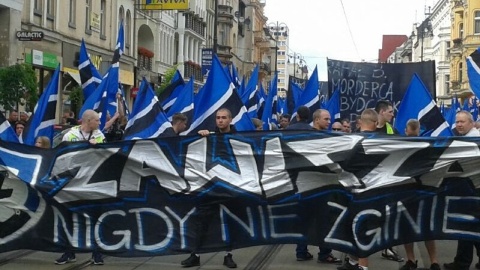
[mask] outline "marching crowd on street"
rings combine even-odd
[[[319,109],[312,113],[307,106],[300,106],[296,112],[295,118],[292,122],[292,116],[287,114],[280,116],[276,129],[295,130],[319,130],[348,133],[374,133],[392,135],[400,135],[391,123],[394,117],[393,105],[389,101],[379,100],[374,109],[365,109],[355,121],[356,126],[352,127],[349,118],[333,122],[329,110]],[[62,141],[88,141],[93,144],[122,139],[121,132],[125,125],[125,116],[117,113],[112,117],[108,116],[104,130],[99,130],[100,122],[99,114],[92,110],[86,110],[81,117],[80,124],[75,119],[75,115],[70,111],[64,111],[61,124],[72,125],[68,132],[63,135]],[[368,270],[368,258],[358,258],[352,255],[348,255],[343,262],[332,254],[332,250],[324,247],[319,247],[317,262],[327,264],[339,264],[338,270]],[[457,270],[465,270],[469,268],[473,261],[474,246],[477,254],[480,258],[480,242],[458,241],[457,252],[452,262],[443,264],[444,269]],[[187,259],[181,262],[182,267],[192,267],[200,265],[200,256],[197,251],[201,247],[203,239],[203,232],[207,229],[209,219],[214,212],[212,205],[198,206],[203,216],[197,223],[195,232],[196,239],[195,248]],[[480,136],[480,133],[470,111],[459,111],[456,115],[454,134],[458,136]],[[406,262],[399,270],[410,270],[417,269],[417,262],[415,256],[413,243],[404,244],[406,259],[402,258],[393,247],[382,251],[381,256],[387,259],[398,262]],[[197,133],[202,136],[208,136],[212,134],[233,133],[237,132],[232,122],[232,115],[229,109],[221,108],[216,113],[215,121],[216,125],[215,131],[201,130]],[[9,113],[8,120],[19,138],[28,120],[29,114],[25,112],[19,113],[15,111]],[[172,127],[161,136],[176,136],[186,129],[188,121],[187,117],[181,113],[176,113],[171,121]],[[435,241],[424,241],[430,260],[430,270],[436,270],[441,269],[436,253]],[[296,260],[300,262],[311,260],[315,257],[309,252],[307,244],[299,242],[296,249]],[[405,131],[406,136],[419,136],[421,127],[418,119],[410,119],[407,123]],[[67,250],[54,262],[59,265],[76,261],[75,252]],[[229,268],[237,268],[231,249],[226,249],[223,264]],[[51,141],[46,137],[38,137],[35,142],[36,147],[51,148]],[[92,263],[96,265],[102,265],[104,261],[101,253],[93,250],[92,257]],[[258,119],[252,120],[257,130],[261,130],[263,125],[262,121]],[[480,262],[476,262],[475,268],[480,270]]]

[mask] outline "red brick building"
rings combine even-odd
[[[406,35],[383,35],[382,42],[382,47],[379,51],[378,60],[379,63],[386,63],[388,59],[389,56],[394,52],[396,48],[403,44],[408,38]]]

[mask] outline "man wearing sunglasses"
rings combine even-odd
[[[345,132],[343,127],[341,123],[339,122],[334,122],[332,125],[332,131],[335,132]]]

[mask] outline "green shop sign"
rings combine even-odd
[[[26,63],[45,67],[56,69],[59,63],[57,59],[57,55],[49,53],[36,50],[32,50],[32,53],[27,53],[26,56],[25,61]]]

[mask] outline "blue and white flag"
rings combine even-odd
[[[41,95],[34,109],[33,113],[29,119],[22,134],[22,140],[24,144],[30,145],[34,146],[37,136],[45,136],[49,138],[51,143],[53,142],[54,128],[58,96],[60,65],[58,65],[45,90]]]
[[[464,103],[462,109],[462,110],[469,111],[470,109],[469,103],[469,99],[467,98],[465,98]]]
[[[181,94],[177,96],[174,103],[170,107],[169,111],[164,113],[170,122],[174,114],[178,113],[182,113],[186,115],[189,121],[188,122],[192,119],[194,111],[194,78],[192,77],[181,89]]]
[[[182,92],[183,88],[185,84],[184,80],[181,74],[177,69],[169,85],[160,93],[158,97],[159,101],[160,102],[165,113],[169,113],[170,108],[175,102],[177,98]]]
[[[264,88],[262,84],[261,83],[259,89],[257,92],[257,117],[260,119],[262,119],[265,105],[265,103],[267,96],[265,92]]]
[[[288,113],[287,103],[286,98],[281,98],[280,96],[277,100],[277,112],[278,112],[282,115],[283,115]]]
[[[331,124],[330,122],[329,131],[334,121],[341,118],[340,113],[340,90],[336,89],[329,100],[328,100],[323,108],[329,111],[331,119]]]
[[[315,110],[320,109],[319,89],[320,85],[319,86],[317,67],[315,68],[307,83],[303,92],[297,104],[296,105],[294,113],[292,115],[292,120],[296,119],[297,110],[301,106],[307,106],[310,110],[310,115],[309,122],[311,122],[313,113]]]
[[[0,110],[0,140],[11,142],[19,143],[19,140],[17,136],[15,131],[6,118],[2,112]]]
[[[420,136],[429,136],[433,137],[442,136],[452,136],[453,134],[447,122],[442,115],[439,108],[436,105],[430,93],[417,74],[414,74],[407,90],[400,104],[394,126],[401,134],[405,133],[406,124],[409,119],[417,119],[420,123]]]
[[[93,93],[89,97],[85,102],[82,107],[80,111],[80,118],[86,110],[90,109],[94,110],[99,113],[100,121],[100,125],[99,129],[103,130],[104,127],[107,120],[107,114],[113,116],[117,109],[116,104],[116,95],[119,90],[119,84],[118,77],[119,79],[118,67],[111,66],[107,74],[103,79],[101,83]]]
[[[449,109],[446,109],[445,115],[444,119],[445,118],[451,129],[454,129],[456,126],[456,113],[461,110],[460,103],[459,103],[457,95],[456,94],[452,97],[451,106]]]
[[[230,73],[229,76],[235,87],[237,90],[242,83],[239,78],[237,70],[233,62],[232,61],[231,74]]]
[[[286,100],[288,112],[284,112],[292,115],[300,105],[299,106],[300,98],[304,91],[301,87],[296,84],[290,79],[289,82],[289,89],[287,92],[287,96]]]
[[[476,96],[480,96],[480,47],[473,52],[473,53],[468,56],[466,60],[467,64],[467,72],[469,80],[470,87],[475,95]]]
[[[84,40],[82,39],[79,56],[79,62],[80,62],[78,67],[83,91],[83,96],[85,101],[92,94],[101,82],[102,78],[100,74],[96,68],[92,63],[88,54]]]
[[[194,116],[190,128],[181,134],[196,134],[200,130],[215,130],[216,122],[216,111],[222,108],[226,108],[230,110],[233,118],[232,123],[238,131],[247,131],[255,129],[251,120],[247,113],[246,109],[236,91],[233,83],[231,82],[220,61],[215,54],[212,61],[212,68],[203,89],[196,94],[194,102]]]
[[[258,106],[258,98],[257,100],[258,85],[259,67],[260,66],[256,65],[248,82],[244,90],[241,95],[241,99],[246,108],[248,113],[251,118],[258,118],[257,114]]]
[[[125,50],[125,46],[124,29],[123,21],[121,21],[119,27],[117,36],[117,40],[115,48],[114,53],[112,60],[112,65],[117,64],[118,66],[119,61]]]
[[[478,110],[477,97],[475,96],[472,102],[472,107],[471,105],[470,111],[475,122],[476,121],[478,120],[478,114],[479,114]]]
[[[270,83],[270,90],[267,96],[267,98],[265,102],[265,106],[262,119],[263,123],[263,130],[271,130],[273,125],[271,124],[276,125],[278,124],[277,113],[277,104],[278,96],[277,81],[278,75],[276,72]]]
[[[155,93],[148,82],[143,78],[136,98],[133,107],[131,114],[126,126],[124,136],[124,140],[131,140],[153,138],[157,137],[163,133],[167,128],[172,127],[163,111]]]
[[[117,101],[116,94],[123,91],[122,90],[119,79],[119,62],[121,55],[123,55],[125,43],[124,42],[124,30],[123,23],[120,23],[115,49],[110,67],[95,91],[88,97],[82,107],[80,113],[80,118],[86,110],[91,109],[96,111],[99,113],[100,121],[100,125],[99,129],[102,131],[107,121],[107,114],[114,115],[117,110]],[[125,106],[126,102],[124,102]]]

